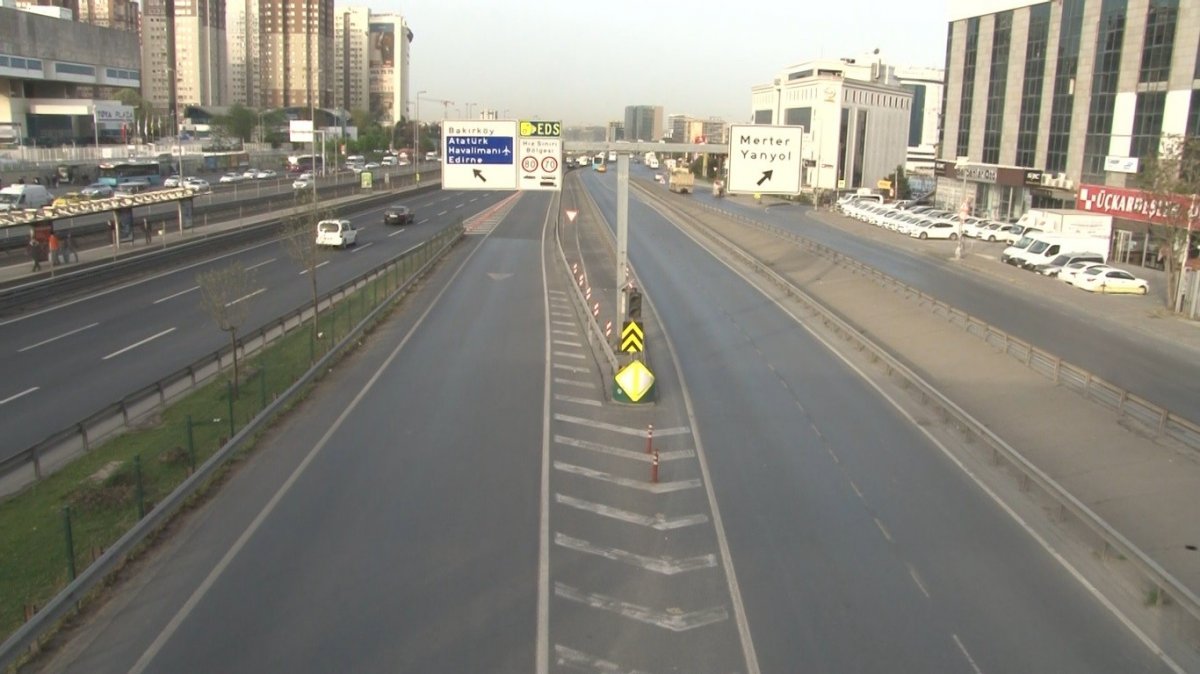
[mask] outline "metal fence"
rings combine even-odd
[[[238,383],[218,376],[232,365],[232,346],[215,352],[63,431],[60,447],[38,453],[24,466],[31,478],[75,456],[72,472],[53,478],[65,480],[45,490],[30,490],[19,497],[35,503],[6,504],[6,508],[25,507],[19,533],[0,533],[21,554],[22,564],[0,575],[0,629],[8,636],[0,648],[0,672],[15,662],[110,574],[147,536],[160,527],[281,411],[290,405],[369,329],[463,236],[462,222],[441,230],[436,236],[322,296],[320,321],[314,327],[311,307],[289,313],[238,341],[242,371]],[[101,442],[105,434],[134,430],[112,451],[76,456]],[[160,416],[138,428],[151,411]],[[19,578],[34,578],[22,585]]]
[[[942,421],[948,422],[967,439],[980,442],[995,465],[1007,467],[1016,477],[1022,492],[1040,497],[1053,511],[1061,524],[1071,524],[1105,561],[1126,561],[1149,588],[1147,594],[1159,609],[1176,617],[1180,634],[1193,643],[1200,637],[1200,598],[1092,510],[988,428],[888,352],[769,266],[675,204],[665,200],[657,193],[641,189],[651,206],[697,226],[716,244],[766,278],[789,298],[799,302],[809,314],[876,364],[889,376],[915,392],[924,404],[932,408]],[[1006,337],[1003,348],[1037,371],[1056,370],[1062,382],[1072,381],[1092,399],[1107,398],[1131,417],[1134,409],[1161,410],[1143,401],[1134,401],[1129,394],[1108,385],[1101,389],[1085,371],[1065,365],[1061,360],[1049,357],[1024,343]],[[865,266],[823,246],[767,225],[703,204],[694,205],[795,240],[811,250],[828,252],[840,262],[851,261],[860,271]],[[879,272],[866,267],[875,277]],[[975,320],[974,325],[987,325]]]

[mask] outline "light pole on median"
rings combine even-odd
[[[963,227],[969,204],[967,194],[966,169],[969,163],[968,157],[962,156],[957,158],[955,166],[957,172],[961,174],[962,178],[962,199],[958,211],[959,214],[957,232],[955,252],[955,260],[962,260],[963,248],[962,242],[963,232]]]
[[[411,159],[412,165],[415,171],[420,157],[420,126],[419,103],[421,94],[429,93],[425,90],[418,91],[414,99],[414,108],[413,155]],[[419,177],[416,179],[419,181]]]

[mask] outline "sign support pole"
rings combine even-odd
[[[629,187],[629,156],[621,152],[617,156],[617,274],[616,303],[618,314],[618,321],[626,315],[626,296],[624,291],[627,283],[626,273],[628,256],[628,209]]]

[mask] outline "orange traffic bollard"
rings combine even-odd
[[[659,481],[659,455],[656,449],[653,454],[651,473],[651,483],[656,485]]]
[[[646,453],[651,455],[652,451],[652,442],[653,428],[652,424],[648,424],[647,436]]]

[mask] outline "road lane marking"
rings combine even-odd
[[[729,619],[725,606],[716,606],[685,613],[673,609],[669,611],[661,611],[596,593],[588,593],[556,581],[554,591],[558,597],[617,614],[627,618],[676,632],[682,632]]]
[[[477,246],[470,251],[460,265],[438,292],[404,337],[294,470],[205,578],[157,635],[135,663],[128,674],[142,674],[191,613],[294,485],[336,432],[353,412],[374,386],[428,316],[438,304],[441,298],[453,284],[481,246]],[[543,479],[548,483],[548,472]]]
[[[907,564],[910,576],[926,598],[931,598],[931,596],[925,585],[921,580],[915,568],[911,564]]]
[[[569,330],[553,329],[551,333],[572,336],[578,336],[578,332],[574,330]]]
[[[554,399],[560,401],[596,407],[602,407],[602,403],[598,400],[583,398],[561,394],[554,394]]]
[[[585,360],[586,356],[579,354],[562,351],[554,351],[553,354],[556,357],[561,357],[577,359],[581,360]]]
[[[574,322],[569,322],[556,320],[552,320],[551,323],[559,326],[570,327],[574,326]]]
[[[567,340],[554,339],[551,343],[555,345],[566,346],[582,348],[582,343],[578,342],[567,341]]]
[[[8,397],[0,401],[0,405],[16,400],[24,396],[34,392],[40,389],[37,385],[21,392]]]
[[[565,291],[557,290],[552,289],[548,292],[553,295],[565,297],[567,295]]]
[[[596,480],[658,494],[668,493],[701,487],[700,479],[691,479],[667,482],[651,483],[617,476],[613,474],[559,461],[554,461],[553,465],[556,470],[581,476]]]
[[[555,369],[560,369],[568,371],[575,373],[588,373],[590,369],[586,368],[573,366],[556,363],[552,364]]]
[[[189,288],[158,299],[151,303],[156,305],[170,300],[199,289],[198,285]]]
[[[262,293],[268,290],[264,287],[250,293],[246,295],[231,301],[225,304],[226,307],[229,307],[249,299]]]
[[[272,258],[265,261],[249,266],[245,268],[247,271],[256,269],[276,261],[276,258]]]
[[[555,643],[556,664],[574,669],[603,674],[647,674],[639,670],[626,670],[619,664]]]
[[[894,542],[890,534],[883,524],[878,518],[874,518],[875,523],[882,534],[888,542]]]
[[[621,426],[563,414],[554,414],[555,420],[586,426],[602,430],[607,430],[639,437],[646,437],[648,429]],[[654,437],[662,437],[689,433],[691,429],[685,425],[681,427],[654,428]]]
[[[561,311],[551,310],[550,315],[555,317],[562,318],[571,318],[572,314],[568,312]]]
[[[399,235],[405,231],[402,227],[393,232],[388,235],[388,239],[389,238]]]
[[[556,377],[553,379],[554,383],[565,385],[583,387],[592,389],[596,388],[594,383],[590,382]]]
[[[369,242],[361,246],[355,245],[351,252],[356,253],[366,249],[374,245],[374,242]]]
[[[716,557],[712,554],[699,555],[687,558],[677,559],[667,556],[646,556],[613,547],[601,546],[582,539],[572,537],[556,531],[555,543],[561,547],[619,562],[664,575],[671,576],[690,571],[716,567]]]
[[[558,493],[554,496],[557,503],[620,521],[652,528],[659,531],[667,531],[709,522],[707,515],[702,514],[693,514],[668,519],[661,513],[657,513],[653,516],[648,516],[607,505],[592,502]]]
[[[28,346],[18,349],[17,353],[22,353],[78,333],[99,325],[98,321],[90,324],[67,332],[54,337],[49,338]]]
[[[441,216],[446,214],[449,211],[444,210],[438,213],[437,212],[437,216]]]
[[[454,205],[454,209],[462,208],[465,204],[464,203],[460,203],[455,206]]]
[[[965,647],[963,643],[960,639],[957,634],[952,634],[953,639],[960,650],[976,674],[983,674],[982,670],[981,670]]]
[[[322,267],[330,263],[330,260],[325,260],[315,265],[314,269]],[[301,275],[307,274],[309,270],[307,268],[303,270],[298,273]]]
[[[549,674],[550,540],[550,475],[551,445],[550,441],[551,379],[555,365],[550,356],[551,327],[547,322],[544,329],[544,359],[542,423],[539,492],[539,529],[538,574],[535,649],[535,674]],[[544,310],[549,311],[549,288],[546,255],[542,253],[540,260]],[[541,235],[541,244],[544,250],[550,225],[550,215],[555,206],[555,200],[550,200],[544,214]],[[485,240],[494,229],[484,234]],[[480,248],[472,248],[472,254]]]
[[[556,443],[564,445],[593,451],[648,463],[652,461],[652,456],[644,451],[636,451],[556,434],[554,438]],[[658,453],[662,462],[695,457],[694,451],[689,449],[673,450]]]
[[[429,221],[429,218],[425,218],[418,221],[417,224],[423,224]]]
[[[850,480],[850,485],[855,493],[860,499],[864,498],[863,494],[853,480]]]
[[[176,327],[172,327],[156,334],[102,357],[102,360],[108,360],[163,336],[171,333],[175,331]]]

